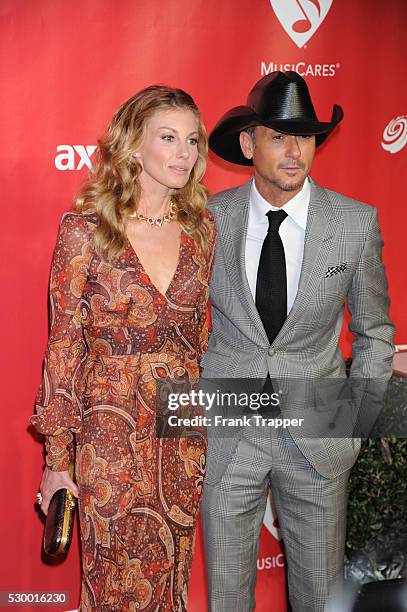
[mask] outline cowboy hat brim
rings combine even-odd
[[[209,148],[217,155],[223,159],[232,163],[249,166],[253,165],[252,159],[247,159],[242,152],[239,139],[240,132],[248,128],[262,125],[276,130],[280,132],[295,135],[316,135],[316,147],[321,145],[329,134],[342,119],[344,115],[342,108],[336,103],[333,107],[331,122],[322,122],[310,119],[276,119],[266,120],[261,117],[251,108],[247,106],[238,106],[225,113],[209,136]]]

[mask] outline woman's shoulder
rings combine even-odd
[[[216,224],[215,219],[213,214],[210,210],[209,208],[205,208],[203,212],[205,218],[209,227],[209,232],[210,238],[213,242],[216,238]]]
[[[203,210],[202,215],[203,213],[203,218],[207,220],[212,224],[214,225],[215,223],[214,217],[212,213],[208,207],[205,207]]]
[[[89,233],[93,233],[98,224],[98,217],[94,211],[67,211],[62,214],[60,225],[61,230],[70,231]]]
[[[213,215],[211,211],[206,207],[203,211],[203,217],[205,221],[209,251],[210,256],[211,258],[214,251],[217,234],[215,220]]]
[[[209,239],[213,241],[215,240],[216,236],[216,224],[214,216],[210,209],[206,207],[203,211],[203,218],[205,219],[206,225],[208,229],[209,235]]]
[[[87,242],[92,240],[94,232],[98,224],[98,220],[97,215],[93,212],[68,211],[62,214],[59,229],[59,240],[65,243]]]

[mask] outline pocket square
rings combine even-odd
[[[329,266],[325,274],[325,278],[338,274],[346,270],[347,268],[347,264],[346,262],[342,262],[342,263],[336,266]]]

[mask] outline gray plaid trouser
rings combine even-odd
[[[254,591],[256,576],[259,536],[270,486],[277,513],[285,549],[288,573],[289,597],[293,612],[323,612],[331,592],[342,581],[346,525],[347,484],[349,471],[334,479],[323,478],[309,463],[298,449],[287,430],[258,431],[254,428],[246,427],[232,460],[220,481],[214,485],[205,484],[201,513],[204,536],[209,604],[209,612],[250,612],[255,609]],[[270,602],[268,610],[273,612],[273,606]]]

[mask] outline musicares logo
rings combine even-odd
[[[271,5],[277,17],[287,33],[298,47],[302,48],[315,33],[324,20],[331,7],[333,0],[270,0]]]
[[[399,152],[407,143],[407,116],[403,115],[391,120],[384,130],[383,135],[383,140],[381,144],[382,148],[392,154]]]

